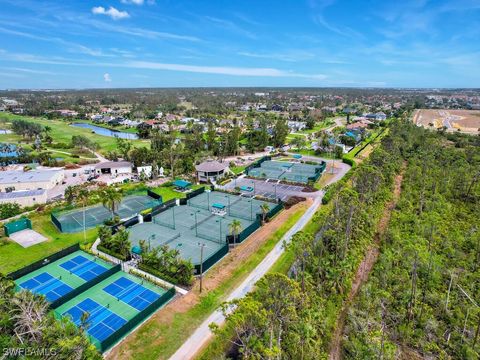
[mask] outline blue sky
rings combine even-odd
[[[0,0],[0,88],[85,88],[140,87],[239,86],[445,87],[480,87],[480,0],[450,0],[436,1],[414,0],[379,1],[303,0],[85,0],[48,1],[36,0]]]

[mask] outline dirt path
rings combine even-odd
[[[240,263],[244,262],[264,244],[270,235],[274,233],[288,218],[300,208],[308,208],[314,200],[309,199],[279,213],[272,221],[261,227],[244,242],[233,249],[231,249],[227,256],[223,259],[204,276],[203,283],[204,294],[215,289],[231,276],[233,272],[237,269]],[[146,322],[145,326],[153,322],[167,325],[172,323],[176,314],[182,313],[186,312],[200,302],[199,284],[197,279],[192,289],[184,296],[177,297],[163,308],[158,311]],[[134,349],[137,342],[141,341],[138,329],[107,354],[106,359],[132,359],[136,356],[128,349]],[[158,333],[154,337],[157,343],[163,342],[162,334]],[[153,329],[158,331],[158,327],[149,327]]]
[[[358,268],[351,288],[347,298],[338,317],[330,348],[329,360],[339,360],[342,358],[341,345],[347,313],[361,287],[368,279],[370,273],[379,255],[380,244],[390,221],[391,214],[397,203],[400,196],[405,163],[400,172],[395,178],[394,185],[393,198],[386,206],[377,227],[377,231],[374,237],[374,241],[368,249],[364,258]]]

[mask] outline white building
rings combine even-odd
[[[304,130],[306,128],[306,124],[305,122],[297,121],[288,121],[288,126],[290,130],[296,132]]]
[[[8,171],[0,172],[0,192],[9,192],[23,190],[32,190],[43,189],[48,190],[59,184],[64,180],[65,176],[64,170],[42,170],[20,171]]]
[[[98,174],[124,175],[132,174],[132,163],[125,161],[120,161],[116,162],[112,161],[102,162],[95,165],[95,173]]]
[[[32,206],[36,204],[45,204],[47,201],[47,191],[43,189],[38,190],[26,190],[16,191],[5,193],[4,192],[0,193],[0,204],[9,203],[16,203],[23,207],[27,207]]]

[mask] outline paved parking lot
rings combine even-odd
[[[252,187],[255,191],[247,192],[241,192],[245,195],[252,195],[250,196],[258,195],[262,196],[266,198],[273,199],[278,198],[284,201],[290,196],[302,196],[306,197],[314,193],[306,193],[302,192],[303,188],[302,186],[290,185],[282,184],[277,180],[269,180],[249,179],[241,177],[225,185],[226,189],[232,190],[236,187],[240,187],[244,186],[248,187]]]

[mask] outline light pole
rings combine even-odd
[[[151,240],[155,240],[156,236],[156,234],[152,234],[148,239],[149,243],[149,251],[151,251]]]
[[[253,187],[254,197],[256,195],[256,191],[255,182],[256,181],[252,180]]]
[[[207,194],[207,210],[210,210],[210,202],[209,198],[210,190],[206,190]]]
[[[216,222],[219,222],[219,239],[221,245],[222,242],[222,220],[225,220],[222,218],[218,219],[220,220],[216,220]]]
[[[225,198],[227,198],[228,204],[228,214],[229,216],[231,212],[230,209],[230,197],[227,195],[225,195]]]
[[[174,230],[176,229],[175,218],[175,206],[173,206],[172,209],[173,224],[173,228]]]
[[[203,243],[198,243],[198,246],[200,246],[200,290],[199,288],[200,293],[202,292],[203,272],[203,250],[205,246],[205,244]]]
[[[198,236],[197,225],[197,214],[199,211],[200,210],[196,211],[195,210],[194,214],[190,214],[193,215],[194,215],[195,219],[195,232],[196,236]]]
[[[275,196],[274,194],[275,200],[276,202],[277,200],[277,185],[279,184],[275,184],[274,187],[274,192]]]
[[[251,213],[250,220],[253,221],[253,203],[252,199],[249,200],[250,202],[251,207],[250,205],[251,210]]]

